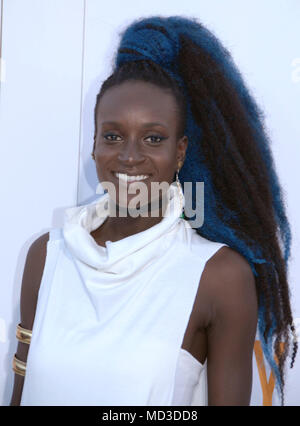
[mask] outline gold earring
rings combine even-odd
[[[95,156],[93,152],[92,151],[91,155],[93,159],[94,160],[95,160]]]

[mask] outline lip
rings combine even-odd
[[[129,176],[135,176],[148,175],[150,178],[151,174],[149,173],[140,173],[142,172],[138,173],[137,172],[135,173],[129,173],[125,171],[112,171],[113,175],[114,173],[125,174]]]
[[[150,178],[151,180],[152,174],[147,173],[143,174],[144,173],[136,174],[132,174],[120,172],[116,172],[112,171],[111,173],[114,178],[119,182],[119,179],[116,175],[115,177],[115,173],[120,173],[127,174],[129,176],[136,176],[143,175],[147,175],[149,176],[145,179],[141,180],[136,180],[128,182],[127,181],[127,185],[138,182],[147,182]],[[121,182],[124,183],[124,181]]]

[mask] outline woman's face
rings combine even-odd
[[[97,116],[97,130],[94,155],[96,163],[97,174],[100,182],[111,182],[116,190],[116,204],[124,205],[119,198],[120,193],[126,191],[127,205],[132,197],[136,196],[140,192],[128,193],[128,185],[136,185],[122,180],[122,175],[137,176],[148,176],[139,182],[144,183],[149,195],[147,202],[151,202],[151,182],[166,182],[171,185],[178,166],[178,160],[184,160],[188,141],[186,135],[177,140],[176,135],[178,124],[178,113],[174,96],[152,84],[138,81],[129,81],[108,89],[104,94],[99,102]],[[116,173],[121,173],[120,179]]]

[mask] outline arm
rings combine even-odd
[[[203,277],[209,290],[209,303],[211,307],[211,320],[207,330],[208,347],[207,360],[208,406],[241,406],[250,404],[252,385],[252,358],[258,318],[258,306],[255,279],[250,266],[246,259],[237,252],[226,246],[214,255],[207,263],[203,272]]]
[[[20,303],[21,325],[24,329],[32,330],[36,308],[37,298],[46,258],[46,248],[49,237],[49,233],[46,233],[38,238],[30,247],[27,256],[24,269],[22,281]],[[24,381],[24,377],[18,374],[14,374],[14,386],[10,406],[16,406],[20,405]],[[19,360],[26,362],[29,349],[29,344],[18,342],[16,355]]]

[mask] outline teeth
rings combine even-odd
[[[149,175],[144,175],[130,176],[126,174],[118,173],[114,173],[116,177],[118,177],[120,180],[128,182],[137,181],[145,180],[145,179],[149,177]]]

